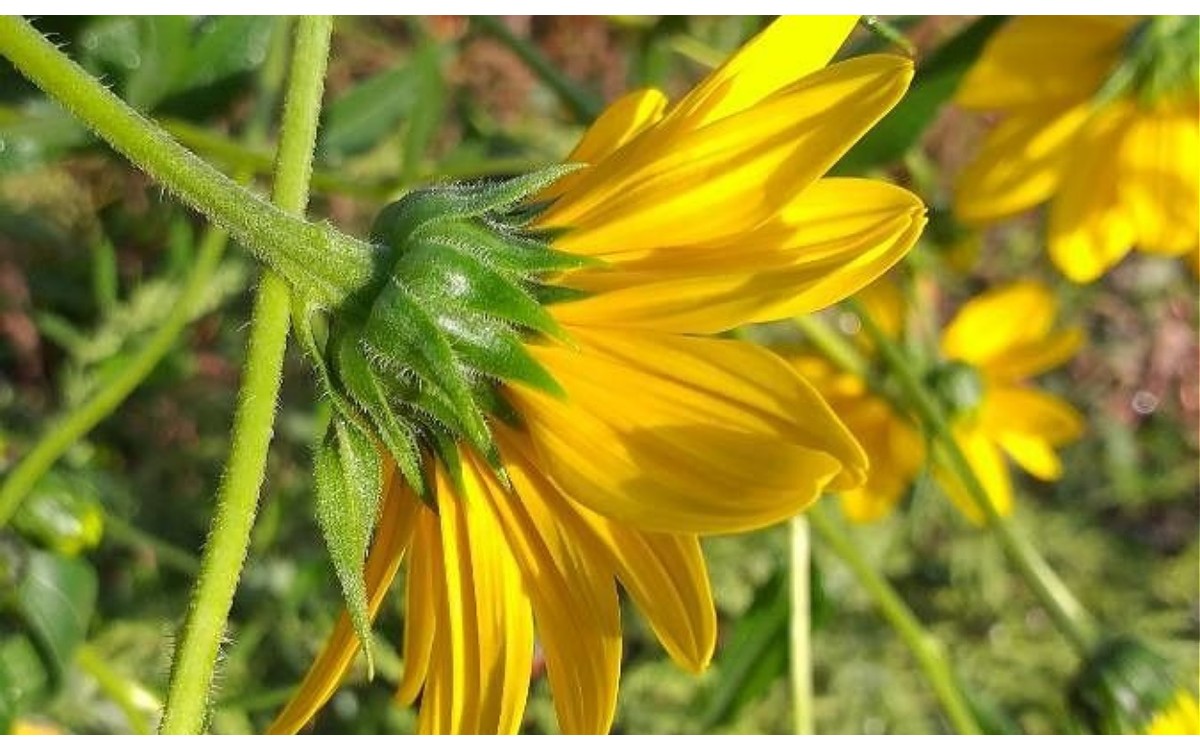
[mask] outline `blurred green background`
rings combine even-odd
[[[931,225],[905,269],[932,302],[925,315],[942,323],[968,294],[1014,278],[1038,277],[1058,290],[1065,320],[1085,327],[1090,342],[1072,362],[1043,383],[1087,414],[1088,434],[1065,451],[1066,477],[1048,485],[1014,473],[1020,493],[1018,519],[1074,591],[1101,619],[1146,639],[1172,660],[1186,684],[1196,687],[1200,636],[1197,291],[1195,274],[1182,264],[1136,254],[1094,286],[1073,288],[1047,264],[1037,216],[977,236],[955,225],[946,210],[952,178],[977,145],[985,124],[946,102],[996,21],[935,17],[891,19],[915,44],[919,73],[907,100],[836,168],[841,174],[882,174],[921,193],[931,208]],[[0,539],[0,724],[33,719],[74,733],[152,730],[166,683],[173,633],[186,605],[225,453],[256,269],[245,253],[231,248],[207,280],[193,320],[140,388],[42,479]],[[598,107],[632,87],[654,85],[678,95],[769,20],[765,18],[509,18],[483,21],[436,18],[337,20],[310,212],[362,236],[375,211],[406,188],[438,177],[504,174],[562,159]],[[205,223],[116,156],[0,61],[0,475],[11,470],[52,420],[81,403],[122,368],[170,313],[205,240]],[[987,534],[967,524],[924,476],[897,515],[849,532],[939,638],[992,731],[1070,732],[1065,692],[1079,662]],[[267,18],[43,18],[34,23],[112,89],[226,172],[269,176],[273,127],[255,139],[248,123],[273,117],[284,22]],[[341,603],[311,512],[309,447],[318,421],[308,367],[291,351],[254,542],[234,607],[213,719],[215,732],[260,731],[286,699],[331,628]],[[787,732],[792,726],[787,669],[787,534],[774,530],[706,542],[723,634],[714,667],[698,679],[672,665],[632,607],[626,607],[625,658],[616,732]],[[816,727],[820,732],[938,732],[950,729],[910,656],[839,561],[817,543],[814,564]],[[410,732],[415,715],[391,703],[403,613],[395,596],[376,626],[378,678],[368,684],[361,666],[316,722],[316,732]],[[545,733],[555,728],[546,682],[536,678],[524,730]],[[860,28],[842,54],[884,47],[886,42]],[[756,334],[792,347],[794,333],[769,330]]]

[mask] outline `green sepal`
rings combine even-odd
[[[592,296],[591,292],[558,285],[539,284],[531,287],[531,294],[538,303],[545,306],[582,300]]]
[[[316,515],[342,589],[347,611],[366,658],[369,675],[373,675],[374,666],[370,636],[371,626],[364,574],[365,558],[378,513],[382,481],[381,462],[373,440],[356,425],[339,414],[335,414],[323,440],[317,448],[314,464],[316,495]]]
[[[428,490],[424,480],[420,450],[415,430],[398,420],[378,377],[358,347],[348,338],[343,338],[335,354],[337,371],[340,379],[349,394],[371,421],[380,439],[388,450],[401,474],[418,495],[424,497]]]
[[[443,326],[454,342],[453,346],[473,368],[501,381],[516,380],[561,398],[565,396],[565,392],[549,373],[528,353],[519,335],[510,328],[481,314],[463,313],[452,321],[444,321]]]
[[[406,253],[396,264],[395,273],[402,278],[413,296],[431,303],[439,303],[439,309],[458,317],[456,308],[472,309],[553,337],[561,336],[561,329],[551,315],[512,279],[508,278],[479,260],[451,246],[423,242]]]
[[[542,274],[564,272],[583,268],[605,266],[606,262],[598,258],[556,250],[545,240],[539,237],[515,233],[502,226],[486,226],[476,222],[463,221],[422,234],[430,239],[470,248],[475,256],[495,268],[525,278],[534,278]]]
[[[437,387],[446,395],[467,439],[486,454],[492,442],[482,414],[473,399],[470,384],[442,330],[426,308],[399,280],[393,278],[379,295],[362,331],[363,344],[371,355],[379,357],[398,371],[411,370],[429,387]]]
[[[485,181],[476,183],[437,185],[411,192],[382,209],[372,226],[370,234],[372,241],[398,250],[407,245],[416,231],[432,223],[453,222],[463,218],[505,211],[548,186],[563,176],[578,169],[580,165],[556,165],[539,171],[502,181]]]

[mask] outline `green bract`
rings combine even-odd
[[[369,622],[362,569],[377,514],[383,473],[378,449],[386,450],[409,485],[424,498],[430,496],[422,466],[427,456],[435,456],[456,473],[458,445],[464,441],[488,459],[504,481],[488,418],[515,419],[497,386],[512,380],[552,393],[561,393],[558,384],[524,348],[525,337],[542,336],[563,340],[564,334],[542,304],[571,292],[546,283],[548,277],[593,261],[552,249],[546,235],[526,228],[537,210],[524,205],[534,195],[576,167],[559,166],[500,182],[439,185],[411,192],[381,211],[370,235],[381,256],[377,282],[330,316],[325,342],[319,343],[310,323],[312,307],[302,309],[297,327],[335,411],[326,435],[316,452],[317,513],[359,638],[366,645]]]

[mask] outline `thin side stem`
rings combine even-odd
[[[189,271],[176,303],[161,325],[123,367],[77,408],[63,415],[45,431],[34,446],[7,475],[0,487],[0,528],[6,525],[23,500],[41,478],[68,449],[116,409],[145,379],[170,350],[189,321],[223,253],[228,235],[223,230],[214,230],[206,234],[200,246],[195,263]]]
[[[811,635],[811,584],[810,571],[811,555],[808,522],[803,515],[794,517],[790,522],[791,542],[790,577],[790,660],[793,707],[794,734],[811,735],[815,730]]]
[[[158,711],[160,702],[149,690],[139,683],[115,672],[90,644],[84,644],[75,651],[75,663],[84,672],[90,675],[96,682],[102,693],[115,703],[125,718],[131,733],[145,735],[150,733],[151,727],[146,715]]]
[[[892,587],[859,552],[858,548],[824,507],[824,501],[819,501],[806,514],[812,528],[828,548],[842,560],[874,603],[880,613],[905,643],[934,692],[948,720],[957,733],[967,735],[982,733],[946,658],[945,651],[939,640],[925,630],[916,617]]]
[[[326,223],[308,223],[302,216],[283,211],[221,173],[171,138],[164,130],[134,110],[56,48],[21,17],[0,16],[0,50],[24,75],[53,97],[122,154],[182,200],[197,209],[294,285],[323,305],[337,306],[373,282],[375,254],[371,246],[335,230]]]
[[[196,733],[202,730],[220,644],[248,547],[272,431],[289,326],[290,298],[287,283],[272,273],[266,272],[257,293],[245,367],[235,415],[228,462],[218,494],[210,535],[201,562],[201,570],[177,647],[161,729],[163,733]],[[298,22],[282,125],[273,198],[282,210],[299,214],[307,204],[309,179],[333,20],[328,17],[304,17]]]
[[[926,389],[919,376],[895,343],[881,330],[863,306],[851,299],[848,303],[858,316],[904,395],[907,404],[914,412],[937,447],[935,457],[958,476],[988,520],[988,527],[994,532],[1006,554],[1081,657],[1089,655],[1099,639],[1100,632],[1097,623],[1034,547],[1014,526],[1009,518],[1000,514],[954,438],[950,423],[934,396]]]

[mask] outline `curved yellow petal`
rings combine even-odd
[[[1051,205],[1048,228],[1050,256],[1065,276],[1078,283],[1092,282],[1126,255],[1136,239],[1136,228],[1132,213],[1122,201],[1119,184],[1121,178],[1115,154],[1119,154],[1132,116],[1129,106],[1113,105],[1094,116],[1080,135],[1076,146],[1071,169],[1065,174],[1057,194]]]
[[[800,356],[790,360],[796,369],[818,390],[862,446],[869,460],[865,484],[860,487],[841,492],[841,507],[849,520],[860,523],[878,520],[891,512],[916,477],[925,459],[924,439],[916,428],[899,416],[886,401],[870,393],[862,378],[839,370],[822,357]]]
[[[569,498],[601,514],[645,529],[689,534],[731,532],[761,527],[788,518],[812,502],[826,488],[850,487],[862,482],[866,461],[861,449],[816,392],[782,361],[769,352],[745,343],[643,333],[570,329],[579,350],[556,346],[531,346],[531,351],[569,395],[561,400],[517,384],[508,394],[523,418],[541,466]]]
[[[963,80],[954,99],[961,106],[973,109],[989,110],[1042,105],[1054,102],[1081,102],[1091,97],[1118,62],[1126,35],[1137,19],[1105,17],[1022,16],[1009,21],[989,39],[982,53]]]
[[[988,135],[977,155],[959,176],[955,184],[954,201],[955,214],[961,221],[972,224],[986,223],[1007,217],[1030,208],[1050,198],[1057,189],[1066,171],[1072,167],[1072,144],[1089,116],[1091,106],[1083,104],[1074,107],[1030,108],[1011,114]]]
[[[389,462],[385,480],[384,501],[379,522],[364,570],[370,617],[374,618],[408,548],[419,511],[423,506],[401,477],[395,473]],[[299,731],[333,695],[360,646],[347,615],[343,612],[325,645],[292,698],[267,730],[271,734],[290,734]]]
[[[555,241],[555,247],[569,252],[603,256],[605,252],[720,241],[758,226],[826,171],[866,131],[894,105],[907,88],[912,75],[912,61],[891,55],[869,55],[834,64],[805,78],[754,107],[658,145],[651,128],[616,155],[584,174],[575,189],[561,196],[538,220],[539,226],[571,229]]]
[[[966,302],[941,334],[941,352],[947,359],[963,361],[979,367],[987,375],[995,377],[1029,374],[1039,371],[1045,365],[1053,366],[1073,353],[1080,340],[1078,333],[1052,334],[1057,311],[1057,303],[1051,291],[1039,283],[1031,281],[1018,281],[989,291]]]
[[[671,110],[669,117],[689,129],[695,129],[750,108],[794,81],[823,68],[831,59],[853,30],[858,16],[782,16],[744,45],[722,65],[711,73]]]
[[[421,708],[421,726],[432,733],[475,734],[514,733],[519,729],[527,697],[533,650],[533,629],[529,598],[520,572],[490,505],[490,470],[468,459],[462,462],[460,497],[440,464],[435,472],[442,557],[440,591],[439,628],[434,640],[445,639],[434,647],[426,688],[440,697]]]
[[[1013,506],[1011,479],[1002,454],[996,444],[976,425],[958,424],[953,430],[956,441],[1000,516],[1010,514]],[[954,473],[940,466],[935,466],[933,474],[949,498],[969,520],[978,525],[986,524],[987,517],[982,509],[978,507],[973,495]]]
[[[522,439],[502,425],[497,425],[497,433],[516,498],[503,492],[493,482],[489,496],[492,507],[527,582],[540,639],[546,657],[547,673],[560,729],[570,734],[595,734],[608,732],[615,713],[621,654],[621,626],[615,584],[611,576],[596,564],[600,551],[590,537],[574,534],[560,512],[566,504],[555,489],[517,446]]]
[[[1020,465],[1032,474],[1044,480],[1053,480],[1061,477],[1061,464],[1054,452],[1053,448],[1078,439],[1082,434],[1085,425],[1082,416],[1071,406],[1055,396],[1028,388],[1001,387],[989,390],[980,409],[980,426]]]
[[[880,276],[912,248],[924,225],[924,207],[914,194],[878,181],[829,178],[818,180],[787,206],[777,219],[739,237],[737,242],[710,247],[667,247],[627,259],[610,259],[610,265],[570,275],[563,283],[594,294],[581,300],[554,306],[553,313],[560,322],[579,325],[627,326],[682,333],[718,333],[746,323],[774,320],[820,309],[847,297]]]
[[[579,505],[571,504],[571,510],[597,539],[611,568],[647,619],[652,629],[669,654],[680,666],[697,673],[706,668],[711,660],[717,638],[717,620],[706,566],[698,537],[692,535],[642,531],[610,520]]]
[[[1119,155],[1119,188],[1122,200],[1129,208],[1136,226],[1137,242],[1139,250],[1175,256],[1196,248],[1200,236],[1200,104],[1193,97],[1180,103],[1169,103],[1138,113],[1128,131]]]
[[[435,580],[442,556],[437,519],[431,510],[422,507],[417,520],[413,536],[409,567],[406,579],[405,618],[402,644],[403,674],[395,694],[395,700],[404,706],[413,703],[423,687],[429,668],[437,626],[438,605],[435,590]]]
[[[587,169],[611,156],[621,147],[661,119],[667,103],[666,95],[655,89],[642,89],[627,93],[608,106],[589,128],[565,161],[569,163],[590,165],[585,169],[567,175],[557,181],[538,196],[538,200],[548,200],[570,191],[578,185]]]

